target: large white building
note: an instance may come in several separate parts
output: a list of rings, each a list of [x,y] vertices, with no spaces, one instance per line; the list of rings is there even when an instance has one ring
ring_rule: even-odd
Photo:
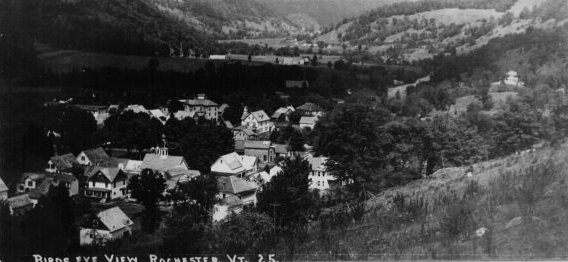
[[[205,94],[198,94],[198,96],[194,99],[178,100],[184,104],[184,114],[191,117],[195,119],[202,117],[209,120],[213,120],[217,121],[220,115],[219,105],[211,100],[207,99]]]

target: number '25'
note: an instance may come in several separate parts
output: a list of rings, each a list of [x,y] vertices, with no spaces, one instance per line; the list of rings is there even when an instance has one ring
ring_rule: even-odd
[[[275,255],[273,254],[269,254],[268,256],[268,260],[267,262],[277,262],[274,258]],[[266,262],[264,259],[264,257],[260,254],[258,254],[258,262]]]

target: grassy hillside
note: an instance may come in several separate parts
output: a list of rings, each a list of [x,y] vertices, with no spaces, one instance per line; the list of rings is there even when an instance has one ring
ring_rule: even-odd
[[[365,215],[356,222],[351,222],[351,216],[331,215],[313,227],[309,236],[300,249],[312,255],[308,257],[299,256],[298,259],[442,259],[497,259],[562,258],[567,255],[565,247],[568,243],[566,231],[568,218],[568,190],[566,164],[568,153],[568,143],[554,148],[547,147],[512,155],[508,157],[473,165],[471,177],[467,175],[468,167],[448,168],[439,170],[429,178],[418,180],[404,186],[387,190],[367,201]]]
[[[327,27],[338,23],[344,19],[360,15],[372,9],[393,3],[400,2],[400,0],[259,0],[259,2],[265,3],[276,12],[284,15],[297,14],[303,14],[312,18],[322,27]]]

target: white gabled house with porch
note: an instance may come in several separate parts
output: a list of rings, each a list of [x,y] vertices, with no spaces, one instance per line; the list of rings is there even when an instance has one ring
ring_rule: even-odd
[[[85,196],[90,198],[111,200],[125,197],[127,192],[127,176],[120,168],[98,167],[94,167],[89,173],[86,183]]]

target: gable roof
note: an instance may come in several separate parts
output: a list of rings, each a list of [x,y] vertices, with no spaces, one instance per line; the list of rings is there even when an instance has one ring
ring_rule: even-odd
[[[312,112],[317,111],[324,111],[323,108],[319,107],[319,106],[312,103],[306,103],[302,105],[298,107],[297,106],[297,110],[304,111],[308,111]]]
[[[288,107],[282,107],[278,109],[273,113],[272,118],[275,119],[279,118],[282,114],[287,114],[289,112],[295,112],[294,107],[290,106]]]
[[[276,154],[287,154],[288,152],[288,145],[284,144],[273,144],[274,149]]]
[[[123,110],[127,111],[131,111],[135,113],[147,113],[148,115],[149,111],[142,105],[129,105]]]
[[[124,228],[132,225],[133,223],[127,215],[118,207],[115,207],[102,211],[97,214],[97,217],[110,232],[114,232],[120,230]]]
[[[190,106],[199,106],[210,107],[214,107],[218,106],[218,104],[208,99],[204,98],[201,99],[199,98],[195,99],[179,100],[179,101]]]
[[[269,141],[262,141],[250,140],[246,140],[244,143],[244,147],[245,149],[249,148],[260,149],[269,149],[271,145],[271,142]]]
[[[264,110],[261,110],[257,111],[250,113],[244,117],[244,119],[249,118],[247,117],[251,116],[258,121],[265,121],[270,120],[270,118],[266,113]]]
[[[300,119],[299,124],[313,125],[317,122],[318,118],[317,117],[303,116]]]
[[[15,209],[23,207],[30,205],[34,205],[33,204],[31,201],[31,200],[27,194],[23,194],[21,195],[20,195],[9,198],[6,200],[11,209]]]
[[[174,115],[175,118],[181,121],[182,120],[186,118],[193,118],[195,116],[195,112],[189,111],[185,111],[181,110],[183,111],[177,111]]]
[[[26,182],[24,181],[29,178],[30,179],[34,181],[37,181],[42,180],[46,178],[46,173],[39,173],[29,172],[25,172],[21,175],[20,179],[20,183]]]
[[[251,191],[255,191],[258,187],[257,183],[247,181],[237,177],[233,176],[227,177],[219,177],[218,182],[219,192],[223,193],[238,194]]]
[[[219,113],[220,111],[221,113],[225,111],[229,106],[228,104],[223,104],[219,107],[218,111],[219,109]]]
[[[219,173],[234,174],[243,172],[249,170],[253,169],[254,165],[256,162],[256,157],[252,156],[239,155],[234,152],[222,156],[212,165],[211,172]]]
[[[1,177],[0,179],[0,192],[8,191],[9,190],[7,186],[3,180],[2,179]]]
[[[79,104],[75,104],[72,106],[81,110],[88,111],[95,111],[106,110],[107,108],[107,106],[99,105],[95,105]]]
[[[115,167],[96,167],[90,171],[88,179],[95,175],[100,171],[110,182],[114,182],[114,181],[118,175],[121,171],[119,168]]]
[[[87,157],[93,164],[97,164],[109,161],[110,157],[101,147],[85,150],[83,152]]]
[[[160,155],[152,153],[147,153],[144,158],[140,167],[141,170],[146,169],[150,169],[155,170],[161,172],[167,171],[168,169],[183,168],[188,168],[185,159],[181,156],[174,156],[168,155],[165,157],[161,157]]]
[[[61,171],[66,170],[73,168],[73,165],[78,163],[75,156],[71,153],[66,154],[57,156],[51,156],[50,160],[55,167],[59,170]]]

